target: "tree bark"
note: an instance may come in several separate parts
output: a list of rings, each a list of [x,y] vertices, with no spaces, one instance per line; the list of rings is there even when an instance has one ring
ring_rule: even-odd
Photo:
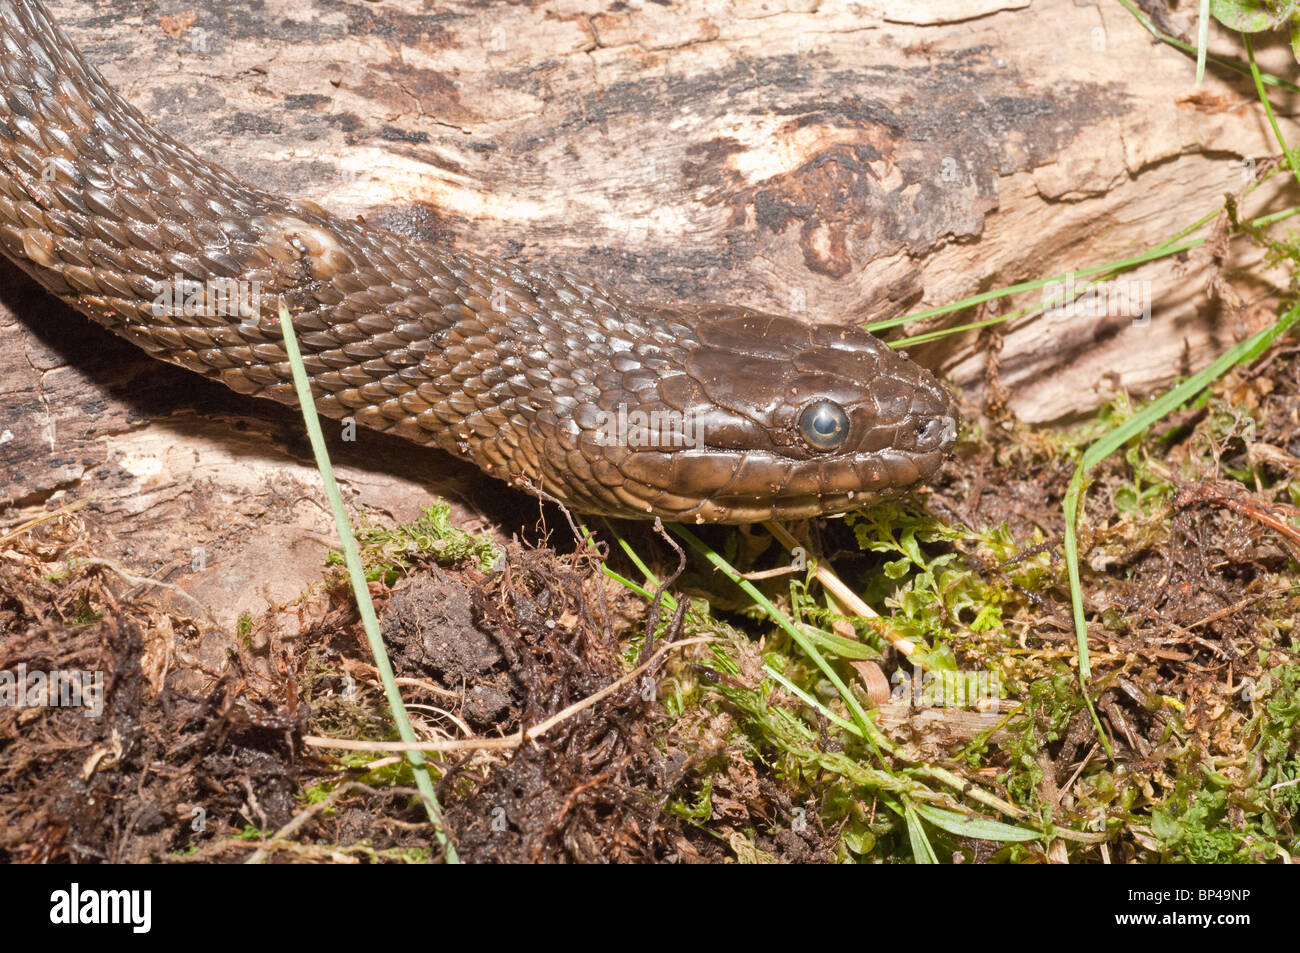
[[[52,0],[50,7],[106,77],[170,134],[250,181],[417,238],[582,274],[652,299],[734,302],[835,324],[901,316],[985,291],[1143,253],[1218,208],[1278,151],[1248,78],[1213,68],[1197,90],[1191,59],[1154,39],[1122,6],[1059,0],[956,0],[853,2],[801,0],[558,0],[554,2],[235,0]],[[75,498],[93,496],[105,553],[184,587],[225,620],[290,598],[317,575],[332,530],[293,414],[148,360],[42,294],[14,268],[0,272],[0,500],[9,500],[8,525]],[[1121,389],[1143,395],[1202,365],[1271,316],[1280,279],[1244,241],[1150,263],[1132,274],[1151,301],[1150,323],[1107,311],[1021,320],[1004,327],[998,372],[1012,411],[1029,422],[1058,421],[1093,409]],[[447,491],[508,532],[537,510],[445,456],[367,434],[339,449],[351,502],[395,518],[412,518],[437,475],[449,479]],[[957,384],[974,414],[985,396],[989,341],[969,332],[913,352]],[[1300,203],[1293,179],[1279,174],[1242,202],[1244,213]],[[1294,78],[1295,64],[1282,40],[1257,51],[1264,68]],[[1295,139],[1295,96],[1272,91],[1285,131]],[[1238,40],[1215,34],[1211,48],[1235,58]],[[1190,14],[1160,21],[1187,32]]]

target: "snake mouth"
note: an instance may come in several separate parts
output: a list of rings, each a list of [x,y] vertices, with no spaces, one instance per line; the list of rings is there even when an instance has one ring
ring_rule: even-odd
[[[634,454],[620,465],[624,483],[612,489],[622,508],[683,522],[743,524],[773,519],[794,519],[839,515],[893,495],[932,475],[944,460],[956,434],[956,419],[944,416],[918,426],[917,444],[929,449],[885,451],[796,460],[764,452],[725,453],[706,449]]]
[[[785,521],[838,516],[904,493],[906,488],[894,486],[877,492],[867,493],[848,492],[831,494],[779,496],[757,500],[752,497],[718,497],[703,501],[691,510],[675,517],[679,522],[694,523],[750,524],[770,520]]]

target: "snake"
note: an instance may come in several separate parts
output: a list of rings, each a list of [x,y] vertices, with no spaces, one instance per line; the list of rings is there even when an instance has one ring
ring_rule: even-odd
[[[287,310],[318,414],[450,452],[485,473],[587,515],[732,524],[836,515],[864,507],[934,475],[955,442],[959,419],[954,397],[934,375],[865,330],[732,305],[649,302],[574,274],[490,257],[439,242],[421,242],[246,183],[163,133],[105,81],[38,0],[0,2],[0,252],[56,297],[151,356],[219,381],[236,392],[298,405],[280,312]]]

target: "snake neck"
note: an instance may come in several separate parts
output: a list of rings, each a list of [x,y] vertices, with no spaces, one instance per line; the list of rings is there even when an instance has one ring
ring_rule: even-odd
[[[592,368],[647,342],[658,360],[679,359],[691,333],[650,311],[634,316],[629,301],[565,274],[531,272],[501,261],[416,242],[256,189],[162,133],[105,82],[38,1],[24,0],[0,6],[0,169],[0,248],[43,286],[98,322],[158,358],[220,380],[237,392],[297,403],[275,313],[283,301],[293,316],[319,411],[468,457],[490,473],[572,496],[545,468],[545,426],[554,424],[580,402],[600,400],[594,374],[572,373],[577,354]]]

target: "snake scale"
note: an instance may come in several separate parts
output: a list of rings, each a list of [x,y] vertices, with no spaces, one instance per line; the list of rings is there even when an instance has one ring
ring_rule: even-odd
[[[237,392],[297,404],[277,314],[281,302],[291,313],[319,411],[467,458],[487,474],[554,498],[578,511],[624,517],[736,523],[843,513],[933,474],[956,437],[957,413],[951,396],[931,374],[860,329],[829,327],[733,306],[664,305],[640,301],[564,272],[536,269],[406,238],[249,185],[160,132],[88,63],[39,0],[3,0],[0,11],[0,251],[56,296],[152,356],[219,380]],[[256,289],[239,307],[187,306],[196,289]]]

